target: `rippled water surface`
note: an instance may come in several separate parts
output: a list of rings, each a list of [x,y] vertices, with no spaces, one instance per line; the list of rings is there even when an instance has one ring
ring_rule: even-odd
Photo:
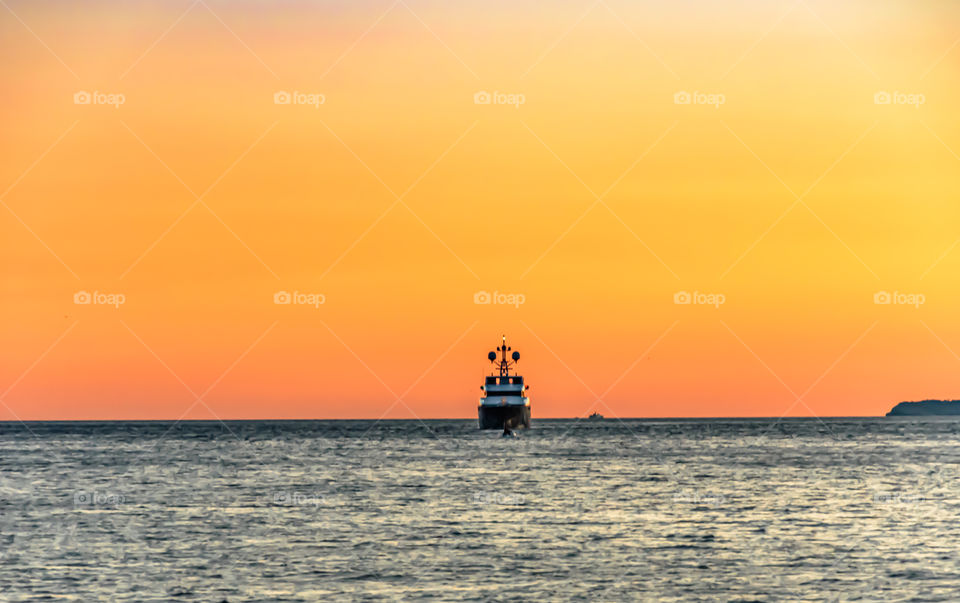
[[[476,430],[474,421],[340,421],[185,423],[0,423],[0,600],[306,601],[371,599],[498,600],[957,600],[960,596],[960,420],[908,419],[597,421],[534,420],[534,428],[515,440]]]

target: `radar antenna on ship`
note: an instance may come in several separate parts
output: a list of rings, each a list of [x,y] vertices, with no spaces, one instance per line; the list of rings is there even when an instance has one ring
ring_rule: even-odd
[[[488,358],[490,362],[498,366],[500,377],[508,376],[510,368],[513,368],[520,359],[520,355],[518,351],[513,351],[511,357],[513,361],[507,360],[507,352],[512,349],[505,344],[505,334],[502,337],[502,344],[497,349],[501,357],[498,363],[496,353],[492,351],[488,353]]]

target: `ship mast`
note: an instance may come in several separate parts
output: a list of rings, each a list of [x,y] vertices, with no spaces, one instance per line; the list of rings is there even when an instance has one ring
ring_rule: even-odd
[[[498,349],[501,353],[501,360],[499,370],[500,376],[507,376],[509,373],[509,363],[507,359],[506,354],[508,348],[505,344],[505,335],[502,335],[502,345]]]
[[[508,347],[505,342],[505,335],[503,335],[501,345],[497,349],[501,356],[499,362],[496,361],[496,355],[492,352],[488,355],[491,362],[496,363],[498,366],[500,377],[504,377],[509,376],[509,369],[514,366],[520,357],[519,352],[515,352],[511,355],[512,361],[508,359],[507,354],[512,348]]]

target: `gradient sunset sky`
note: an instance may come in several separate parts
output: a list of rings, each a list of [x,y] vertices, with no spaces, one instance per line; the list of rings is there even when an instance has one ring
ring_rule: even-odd
[[[426,2],[420,0],[270,3],[205,1],[53,3],[4,0],[0,9],[2,144],[0,148],[0,334],[0,419],[474,418],[487,356],[503,334],[520,354],[536,418],[602,414],[621,417],[876,415],[902,400],[960,397],[960,5],[953,2],[700,1]],[[274,303],[283,291],[323,303]],[[484,292],[524,302],[484,304]],[[276,104],[277,92],[297,93],[292,104]]]

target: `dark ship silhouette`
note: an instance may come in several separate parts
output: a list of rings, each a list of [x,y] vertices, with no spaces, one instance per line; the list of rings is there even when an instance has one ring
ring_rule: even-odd
[[[500,357],[498,362],[496,352],[490,351],[487,358],[497,367],[496,373],[486,377],[484,384],[481,388],[485,395],[480,399],[478,409],[478,424],[480,429],[502,429],[507,435],[515,428],[530,428],[531,416],[530,399],[523,394],[530,387],[524,384],[523,377],[515,373],[511,375],[510,370],[519,361],[520,355],[518,351],[512,351],[511,360],[507,359],[507,352],[512,350],[506,344],[503,335],[501,346],[497,347]]]

